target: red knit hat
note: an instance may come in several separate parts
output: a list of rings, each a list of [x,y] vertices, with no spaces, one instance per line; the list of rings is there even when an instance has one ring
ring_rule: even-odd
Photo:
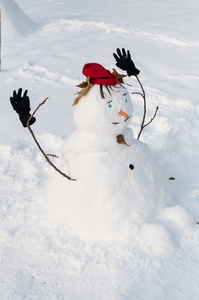
[[[100,64],[94,63],[89,63],[84,65],[82,72],[86,77],[90,77],[90,83],[93,84],[112,85],[116,85],[118,81],[116,77],[108,70],[107,70],[102,66]]]

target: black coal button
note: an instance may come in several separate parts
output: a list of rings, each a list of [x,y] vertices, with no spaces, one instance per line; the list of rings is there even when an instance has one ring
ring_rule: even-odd
[[[134,169],[134,165],[130,164],[129,167],[132,171]]]

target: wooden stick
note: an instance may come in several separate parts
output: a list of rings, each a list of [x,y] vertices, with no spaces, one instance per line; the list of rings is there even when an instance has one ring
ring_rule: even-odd
[[[29,118],[27,122],[27,126],[33,138],[39,149],[49,164],[59,173],[64,177],[68,179],[69,180],[77,181],[75,180],[77,179],[73,179],[58,169],[50,160],[41,147],[34,134],[31,128],[30,127],[29,123],[32,118],[40,107],[44,104],[45,104],[48,98],[48,97],[41,103],[40,103],[33,113]]]
[[[155,118],[157,114],[159,108],[157,105],[154,115],[149,122],[144,125],[143,128],[149,125]]]
[[[131,94],[137,94],[141,96],[142,96],[142,97],[144,101],[144,110],[143,117],[139,133],[138,134],[137,140],[139,140],[139,139],[144,128],[150,124],[155,118],[157,114],[157,112],[159,108],[157,105],[154,115],[149,122],[145,124],[146,113],[147,111],[146,100],[146,96],[143,86],[138,77],[139,76],[135,76],[141,88],[142,92],[143,93],[138,92],[134,92]]]
[[[141,125],[141,128],[137,138],[138,141],[139,139],[141,134],[144,127],[143,128],[144,124],[146,115],[146,101],[145,92],[143,87],[138,77],[139,76],[135,76],[138,82],[139,83],[142,90],[142,94],[143,92],[142,96],[144,101],[144,110],[143,117]]]

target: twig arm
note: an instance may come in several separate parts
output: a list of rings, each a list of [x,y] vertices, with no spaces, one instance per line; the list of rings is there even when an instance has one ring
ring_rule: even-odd
[[[157,105],[154,115],[149,122],[145,124],[146,112],[147,112],[146,97],[145,91],[142,84],[139,79],[137,75],[135,76],[141,88],[142,92],[143,93],[137,92],[131,93],[133,94],[137,94],[141,96],[142,96],[142,97],[144,101],[144,108],[143,117],[139,133],[138,134],[137,140],[139,140],[139,139],[144,128],[150,124],[155,118],[157,114],[159,108]]]
[[[139,92],[131,92],[131,94],[134,94],[142,96],[142,98],[144,98],[143,94]]]
[[[34,134],[31,128],[29,122],[30,124],[30,121],[40,107],[44,104],[45,104],[48,98],[48,97],[41,103],[40,103],[33,113],[29,118],[27,122],[27,126],[31,134],[39,149],[49,164],[58,172],[64,177],[68,179],[69,180],[77,181],[75,180],[77,179],[73,179],[61,171],[52,163],[48,157],[50,155],[46,155],[42,148],[41,147]]]
[[[149,122],[144,125],[143,128],[149,125],[155,118],[159,109],[159,108],[157,105],[154,115]]]
[[[60,158],[56,155],[52,154],[46,154],[46,156],[51,156],[55,158]]]
[[[145,91],[142,84],[139,79],[138,76],[135,76],[141,88],[142,92],[142,94],[141,94],[143,98],[144,102],[144,108],[143,117],[140,130],[138,134],[137,140],[139,140],[141,134],[143,130],[146,116],[146,96]]]

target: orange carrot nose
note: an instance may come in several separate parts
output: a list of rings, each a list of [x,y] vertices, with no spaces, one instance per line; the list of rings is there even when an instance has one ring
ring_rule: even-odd
[[[120,111],[119,114],[127,119],[129,116],[125,113],[122,111]]]

